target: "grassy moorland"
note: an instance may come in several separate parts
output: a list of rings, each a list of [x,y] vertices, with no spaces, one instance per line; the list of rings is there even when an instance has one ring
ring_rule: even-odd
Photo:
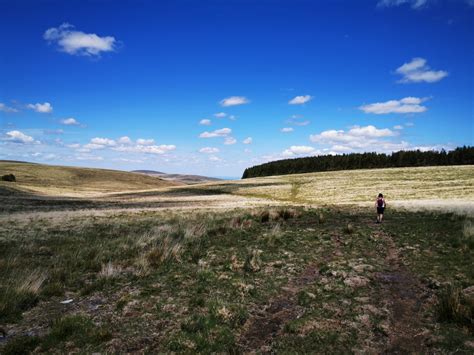
[[[88,198],[59,199],[20,192],[11,187],[3,189],[3,197],[14,196],[0,213],[0,353],[125,352],[276,352],[281,353],[328,352],[470,353],[474,348],[474,219],[473,214],[389,209],[382,225],[375,224],[372,208],[360,206],[366,195],[371,205],[374,194],[383,190],[392,201],[407,201],[421,194],[428,199],[453,201],[461,194],[465,199],[473,196],[473,169],[468,167],[450,168],[425,168],[378,171],[341,172],[280,177],[102,195],[101,201]]]
[[[70,167],[3,161],[0,164],[0,175],[11,174],[15,174],[17,181],[14,187],[24,190],[48,195],[77,196],[87,196],[111,192],[126,191],[148,190],[163,187],[179,185],[178,183],[164,180],[157,177],[114,170]],[[12,186],[10,184],[2,182],[1,186]]]

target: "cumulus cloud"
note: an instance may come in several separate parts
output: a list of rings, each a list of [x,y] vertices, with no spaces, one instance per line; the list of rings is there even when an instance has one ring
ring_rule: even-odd
[[[305,95],[301,96],[297,96],[290,100],[288,103],[292,105],[297,105],[304,104],[310,101],[313,97],[309,95]]]
[[[224,107],[234,106],[238,105],[247,104],[250,102],[246,97],[240,96],[231,96],[220,101],[220,105]]]
[[[18,112],[18,110],[12,107],[10,107],[4,104],[5,103],[0,103],[0,110],[1,112],[5,112],[9,113]]]
[[[80,125],[80,124],[76,119],[71,117],[71,118],[62,119],[60,122],[61,124],[66,125]]]
[[[21,132],[22,131],[14,130],[6,133],[7,137],[6,141],[7,140],[15,143],[26,144],[37,144],[41,143],[39,141],[35,141],[34,138]]]
[[[146,146],[150,145],[154,145],[155,142],[154,139],[145,139],[139,138],[141,139],[137,139],[136,143],[139,145],[146,145]]]
[[[93,144],[107,146],[115,146],[116,144],[115,140],[114,140],[107,138],[96,137],[96,138],[91,139],[90,143],[91,142]]]
[[[67,53],[71,55],[92,56],[100,56],[101,52],[110,52],[115,50],[117,43],[116,39],[111,36],[107,36],[101,37],[94,33],[86,33],[75,30],[73,25],[64,22],[63,24],[55,28],[50,28],[43,33],[43,38],[50,43],[54,43],[58,46],[59,50]]]
[[[219,151],[219,149],[214,147],[204,147],[199,150],[200,153],[211,154],[218,153]]]
[[[295,130],[291,127],[284,127],[280,129],[281,132],[286,133],[292,132]]]
[[[117,143],[122,144],[130,144],[132,143],[131,139],[127,136],[122,136],[124,137],[120,137],[117,141]]]
[[[223,112],[220,112],[213,115],[217,118],[223,118],[227,116],[227,114]]]
[[[211,125],[211,120],[209,119],[203,119],[198,123],[201,125]]]
[[[412,9],[420,9],[424,7],[430,1],[428,0],[380,0],[377,4],[378,7],[394,7],[406,4],[410,5]]]
[[[32,104],[28,104],[27,107],[28,108],[33,110],[39,113],[50,113],[53,111],[53,107],[52,106],[49,102],[46,102],[42,104],[40,103]]]
[[[438,70],[439,71],[430,70],[430,67],[425,63],[427,63],[426,59],[420,58],[414,58],[409,62],[404,64],[396,69],[396,73],[400,74],[403,78],[398,81],[401,83],[415,83],[424,82],[431,83],[439,81],[448,76],[448,71]]]
[[[310,146],[291,146],[291,147],[283,151],[281,155],[284,157],[290,157],[298,155],[306,155],[310,154],[315,153],[316,149]]]
[[[224,141],[224,144],[227,145],[232,145],[238,142],[237,141],[234,137],[226,137]]]
[[[384,114],[397,113],[401,114],[414,113],[418,113],[425,112],[427,108],[420,104],[427,99],[414,97],[406,97],[400,100],[393,100],[365,105],[360,106],[359,109],[366,113],[379,114]]]
[[[310,140],[314,143],[332,146],[328,150],[338,153],[358,151],[391,151],[405,149],[410,146],[406,141],[397,142],[393,142],[393,139],[399,135],[398,131],[387,129],[389,128],[377,128],[371,125],[366,126],[354,126],[347,131],[343,130],[327,130],[317,134],[310,135]]]
[[[253,140],[252,137],[247,137],[247,138],[243,140],[243,144],[252,144]]]
[[[217,162],[221,162],[224,161],[220,158],[216,156],[210,156],[209,159],[209,161]]]
[[[206,131],[200,134],[199,137],[202,138],[206,138],[223,137],[227,136],[232,133],[232,130],[229,128],[221,128],[223,129],[218,129],[211,132]]]

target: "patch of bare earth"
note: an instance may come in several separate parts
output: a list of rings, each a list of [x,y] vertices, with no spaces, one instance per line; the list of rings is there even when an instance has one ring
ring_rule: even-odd
[[[425,353],[428,351],[427,342],[429,338],[429,331],[423,327],[423,314],[424,309],[428,308],[433,301],[433,293],[417,279],[400,261],[398,250],[392,238],[385,233],[379,231],[375,233],[377,238],[382,238],[385,242],[387,246],[386,267],[386,271],[382,272],[376,274],[376,280],[380,286],[380,294],[377,296],[389,311],[389,323],[382,327],[386,337],[385,341],[380,342],[385,344],[384,348],[379,350],[382,353],[397,353],[401,354],[410,353]]]
[[[239,344],[242,350],[246,352],[270,352],[272,343],[282,332],[285,324],[302,316],[305,309],[297,304],[297,293],[309,284],[315,282],[319,275],[319,271],[315,265],[309,265],[299,276],[289,282],[287,286],[282,289],[282,293],[279,296],[272,300],[265,306],[253,317],[248,320],[245,325],[239,340]]]

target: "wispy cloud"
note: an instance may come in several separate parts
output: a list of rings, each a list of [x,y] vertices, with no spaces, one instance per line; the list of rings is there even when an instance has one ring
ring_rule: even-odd
[[[430,0],[380,0],[377,4],[378,7],[392,7],[399,6],[405,4],[407,4],[411,6],[411,8],[416,9],[420,9],[427,5]]]
[[[251,101],[246,98],[247,97],[241,96],[231,96],[220,101],[220,105],[224,107],[234,106],[238,105],[247,104]]]
[[[253,140],[252,137],[247,137],[247,138],[243,140],[243,144],[252,144]]]
[[[206,147],[199,149],[200,154],[201,153],[210,154],[214,154],[219,152],[219,149],[214,147]]]
[[[5,103],[0,103],[0,110],[1,112],[5,112],[9,113],[18,112],[18,110],[12,107],[10,107],[4,104]]]
[[[221,128],[223,129],[218,129],[210,132],[206,131],[200,134],[199,137],[202,138],[206,138],[223,137],[227,136],[232,133],[232,130],[229,128]]]
[[[211,120],[209,119],[203,119],[198,123],[201,125],[207,125],[207,126],[211,125]]]
[[[421,82],[432,83],[439,81],[448,76],[448,71],[438,70],[439,71],[430,70],[430,67],[425,63],[427,63],[426,59],[420,58],[414,58],[409,62],[404,64],[396,69],[396,73],[402,75],[402,79],[399,80],[400,83],[417,83]]]
[[[94,33],[85,33],[81,31],[74,30],[74,26],[68,23],[64,23],[58,27],[49,28],[43,35],[43,38],[49,42],[47,43],[54,43],[58,45],[59,50],[72,55],[89,56],[100,56],[101,52],[110,52],[115,50],[117,43],[116,39],[111,36],[106,36],[102,37]]]
[[[154,139],[146,139],[140,138],[138,139],[137,139],[136,143],[139,145],[143,145],[147,146],[150,145],[154,145],[155,143]]]
[[[285,128],[281,128],[280,131],[284,133],[294,132],[293,131],[295,130],[291,127],[283,127]]]
[[[233,137],[226,137],[224,141],[224,144],[227,145],[232,145],[237,143],[237,140]]]
[[[311,123],[309,120],[305,120],[303,116],[299,115],[292,115],[286,122],[289,124],[297,126],[305,126],[310,124]]]
[[[428,99],[424,98],[410,97],[406,97],[400,100],[391,100],[384,102],[374,103],[360,106],[359,109],[366,113],[379,114],[385,114],[396,113],[400,114],[415,113],[419,113],[424,112],[428,109],[424,106],[420,104]]]
[[[64,125],[75,126],[80,125],[80,124],[76,119],[71,117],[72,118],[67,118],[60,120],[60,123]]]
[[[49,102],[46,102],[42,104],[40,103],[32,104],[28,104],[27,107],[28,108],[33,110],[39,113],[50,113],[53,111],[53,107],[52,106]]]
[[[297,96],[290,100],[288,103],[292,105],[299,105],[304,104],[310,101],[313,97],[309,95],[305,95],[301,96]]]
[[[228,115],[227,114],[223,112],[219,112],[219,113],[214,114],[214,117],[219,118],[224,118]]]

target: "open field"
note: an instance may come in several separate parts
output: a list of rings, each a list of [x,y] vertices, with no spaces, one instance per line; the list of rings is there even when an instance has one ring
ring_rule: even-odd
[[[71,189],[58,195],[54,183],[35,193],[19,180],[20,189],[11,183],[1,183],[0,191],[0,353],[97,352],[253,352],[302,353],[306,352],[437,353],[474,351],[474,217],[471,210],[474,197],[474,168],[466,166],[355,171],[296,175],[188,186],[154,187],[131,191],[125,184],[102,191],[96,186],[70,195]],[[384,224],[374,224],[373,200],[378,192],[386,194],[389,205]],[[27,186],[40,186],[33,178]]]
[[[10,162],[2,161],[0,164],[0,175],[11,174],[15,174],[17,181],[16,188],[31,192],[45,195],[78,196],[82,197],[101,194],[111,192],[144,190],[163,187],[181,185],[177,183],[146,175],[113,170],[69,167],[15,162]],[[0,181],[0,187],[10,185]]]

